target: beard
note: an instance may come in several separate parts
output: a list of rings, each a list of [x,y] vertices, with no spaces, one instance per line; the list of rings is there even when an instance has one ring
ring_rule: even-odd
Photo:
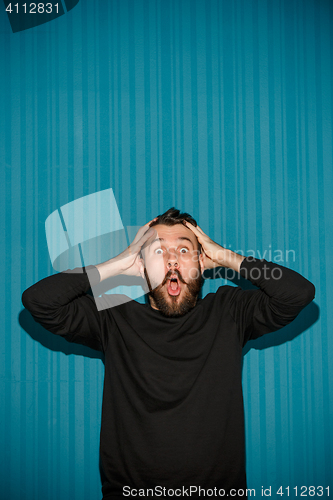
[[[192,309],[196,304],[199,293],[205,281],[200,273],[200,268],[198,267],[199,271],[199,275],[196,279],[191,279],[187,282],[183,279],[180,273],[177,269],[168,271],[162,283],[153,289],[146,270],[145,268],[144,270],[145,277],[149,288],[149,295],[153,300],[160,313],[167,317],[179,317],[184,315]],[[168,291],[162,288],[173,273],[178,276],[179,281],[187,286],[182,290],[180,295],[174,296],[169,295]],[[181,294],[183,298],[179,298]]]

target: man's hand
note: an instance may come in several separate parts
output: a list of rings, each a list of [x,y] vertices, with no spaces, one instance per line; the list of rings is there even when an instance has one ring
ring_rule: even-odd
[[[153,228],[150,228],[150,224],[157,219],[155,218],[140,228],[137,233],[133,241],[129,247],[116,258],[119,262],[121,273],[122,274],[133,276],[141,276],[140,269],[140,259],[139,255],[142,247],[151,240],[156,237],[157,233]]]
[[[120,254],[112,259],[95,266],[98,270],[100,275],[100,281],[120,274],[134,276],[141,276],[140,269],[140,259],[139,255],[143,245],[156,237],[156,232],[150,225],[156,218],[153,219],[139,229],[133,241],[128,248],[127,248]]]
[[[205,269],[209,269],[217,267],[227,267],[239,272],[241,262],[242,262],[245,257],[238,254],[219,245],[206,235],[199,226],[194,226],[190,223],[186,221],[183,221],[185,226],[192,230],[201,245],[204,258],[203,260]]]

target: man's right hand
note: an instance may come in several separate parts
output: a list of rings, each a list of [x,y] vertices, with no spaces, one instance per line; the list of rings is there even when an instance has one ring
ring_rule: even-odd
[[[141,276],[140,269],[140,258],[139,256],[142,246],[147,242],[154,239],[157,233],[150,225],[156,218],[153,219],[139,229],[133,241],[128,248],[127,248],[120,254],[112,259],[95,266],[98,270],[100,275],[100,282],[112,276],[115,276],[120,274],[134,276]]]

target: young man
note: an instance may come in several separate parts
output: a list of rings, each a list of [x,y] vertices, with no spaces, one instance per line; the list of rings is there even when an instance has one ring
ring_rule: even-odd
[[[244,418],[241,382],[242,348],[247,341],[276,330],[291,322],[314,297],[314,286],[298,273],[273,263],[239,255],[216,244],[199,228],[193,218],[173,208],[141,228],[130,247],[119,256],[104,263],[82,269],[69,270],[44,279],[27,289],[22,296],[22,302],[36,320],[53,333],[61,335],[70,341],[85,344],[105,352],[105,379],[103,400],[100,449],[102,467],[106,478],[102,488],[104,500],[132,496],[164,497],[244,496],[246,488]],[[87,294],[89,287],[119,273],[145,277],[149,288],[149,305],[130,300],[114,307],[115,296],[103,296],[103,301],[109,301],[110,307],[99,311],[92,296]],[[224,286],[202,299],[198,298],[202,283],[202,273],[206,269],[220,266],[231,268],[257,286],[258,290],[245,291],[238,287]]]

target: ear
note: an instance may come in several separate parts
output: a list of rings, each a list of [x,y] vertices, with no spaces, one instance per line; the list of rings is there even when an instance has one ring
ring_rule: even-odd
[[[202,251],[199,255],[199,262],[201,273],[202,274],[203,274],[205,269],[204,262],[204,256]]]
[[[144,261],[140,253],[137,258],[139,268],[139,272],[142,278],[145,279],[144,271],[145,267]]]

